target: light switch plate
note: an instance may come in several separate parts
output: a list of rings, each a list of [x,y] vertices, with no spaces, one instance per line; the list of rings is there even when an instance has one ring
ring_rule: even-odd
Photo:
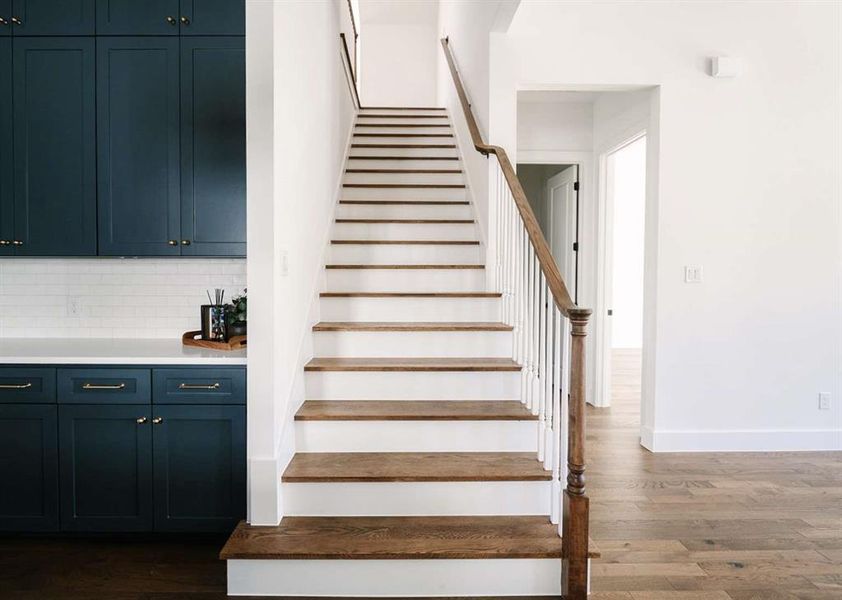
[[[684,266],[684,279],[685,283],[701,283],[703,279],[703,270],[701,266]]]
[[[831,410],[831,394],[825,392],[823,393],[819,393],[819,410]]]

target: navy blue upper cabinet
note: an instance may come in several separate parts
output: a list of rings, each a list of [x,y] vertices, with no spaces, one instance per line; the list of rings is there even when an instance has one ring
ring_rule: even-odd
[[[14,19],[11,32],[15,35],[93,35],[95,31],[95,23],[94,12],[95,0],[13,0],[11,15]]]
[[[179,0],[96,0],[96,32],[100,35],[178,35],[180,18],[179,9]]]
[[[11,38],[0,38],[0,256],[13,254],[14,250],[11,242],[14,236],[13,162],[12,153],[13,149],[12,84],[11,63],[12,65]]]
[[[11,21],[12,16],[11,5],[11,0],[0,0],[0,37],[11,35],[12,24]]]
[[[182,238],[191,244],[182,246],[182,255],[223,256],[244,256],[246,252],[245,60],[244,37],[194,37],[181,39],[181,148]]]
[[[152,484],[152,430],[150,405],[59,405],[59,428],[61,511],[61,529],[68,531],[149,531],[153,523]]]
[[[153,408],[153,423],[155,526],[156,531],[231,531],[245,515],[246,469],[245,442],[246,431],[244,406],[174,406],[158,405]]]
[[[181,27],[181,35],[245,35],[245,0],[180,0],[181,10],[180,19]]]
[[[97,41],[97,66],[99,249],[100,255],[179,255],[181,241],[179,195],[179,39],[163,37],[99,37]]]
[[[54,531],[58,529],[58,492],[57,409],[55,405],[0,405],[0,531]]]
[[[96,255],[95,79],[95,43],[92,37],[19,37],[13,43],[14,149],[14,244],[17,255]]]

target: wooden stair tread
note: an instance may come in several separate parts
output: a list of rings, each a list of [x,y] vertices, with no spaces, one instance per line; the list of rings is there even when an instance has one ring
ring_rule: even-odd
[[[544,469],[534,452],[367,452],[352,453],[330,452],[326,453],[296,453],[283,474],[282,481],[290,483],[341,482],[435,482],[478,481],[551,481],[551,472]]]
[[[393,174],[398,173],[403,174],[458,174],[462,173],[462,169],[379,169],[361,169],[349,168],[344,171],[347,173],[362,173]]]
[[[349,155],[348,159],[351,160],[443,160],[458,161],[460,158],[453,156],[440,156],[442,157],[434,156],[357,156]]]
[[[423,107],[401,106],[397,107],[385,106],[367,106],[361,108],[364,110],[404,110],[408,111],[413,110],[423,110],[440,111],[444,111],[447,109],[444,107]]]
[[[304,421],[451,421],[469,420],[474,421],[530,421],[538,419],[520,401],[439,401],[423,400],[417,401],[399,400],[385,401],[373,400],[351,401],[345,400],[323,401],[308,400],[304,402],[295,416],[295,420]]]
[[[428,119],[436,119],[447,118],[447,114],[415,115],[405,115],[401,114],[397,115],[391,114],[377,114],[359,113],[357,123],[360,123],[359,118],[386,118],[405,119],[409,118]]]
[[[471,332],[488,331],[501,332],[512,331],[513,327],[504,323],[482,322],[393,322],[328,322],[324,321],[313,325],[313,331],[322,332],[352,331],[367,332]]]
[[[464,240],[331,240],[331,244],[344,245],[479,245],[480,241]]]
[[[435,184],[413,183],[409,184],[403,183],[347,183],[342,186],[348,188],[364,188],[387,189],[462,189],[466,187],[465,184]]]
[[[484,559],[509,558],[538,559],[546,558],[561,559],[561,542],[556,525],[552,525],[547,516],[450,516],[376,517],[285,517],[277,526],[250,526],[244,521],[239,524],[226,543],[220,554],[221,560],[244,559],[294,560],[309,559]],[[589,558],[599,558],[599,553],[589,552]]]
[[[354,127],[393,127],[397,128],[401,127],[410,128],[449,128],[451,124],[429,123],[357,123]],[[400,115],[395,115],[395,117],[400,118]]]
[[[437,205],[469,205],[470,201],[442,200],[356,200],[340,200],[339,204],[358,205],[402,205],[406,206]]]
[[[395,137],[399,138],[418,137],[446,137],[450,138],[454,137],[453,134],[447,133],[378,133],[358,132],[354,131],[353,137]]]
[[[386,223],[409,224],[471,224],[475,222],[473,219],[374,219],[352,218],[336,218],[335,223],[356,223],[379,224]]]
[[[426,148],[445,149],[454,149],[456,148],[455,144],[388,144],[366,143],[352,143],[351,148],[380,148],[403,149],[422,149]]]
[[[336,298],[343,297],[368,298],[501,298],[503,293],[493,292],[321,292],[320,297],[332,297]]]
[[[324,267],[331,270],[375,270],[379,269],[396,270],[460,270],[458,269],[473,270],[484,269],[486,266],[479,264],[378,264],[329,264]]]
[[[480,358],[445,357],[427,358],[428,357],[413,358],[376,357],[366,358],[339,357],[318,357],[310,360],[305,366],[305,371],[368,372],[490,372],[498,371],[516,372],[521,370],[521,366],[509,358],[484,357]]]

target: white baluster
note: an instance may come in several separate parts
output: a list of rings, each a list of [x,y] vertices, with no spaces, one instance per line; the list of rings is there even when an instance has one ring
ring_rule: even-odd
[[[562,366],[566,358],[563,352],[563,344],[564,334],[561,314],[557,306],[553,305],[553,380],[554,384],[553,395],[553,427],[554,435],[552,491],[554,501],[552,508],[555,515],[551,515],[551,522],[559,524],[558,533],[562,536],[562,525],[561,521],[562,509],[562,496],[563,482],[566,475],[566,457],[567,441],[566,423],[567,405],[566,398],[567,390],[562,387],[562,372],[568,369]]]

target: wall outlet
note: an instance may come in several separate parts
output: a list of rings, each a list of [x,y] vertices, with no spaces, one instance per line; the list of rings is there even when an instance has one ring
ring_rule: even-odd
[[[701,283],[703,279],[703,270],[701,266],[684,266],[684,279],[685,283]]]
[[[831,393],[819,393],[819,410],[831,410]]]
[[[287,277],[289,274],[289,270],[288,251],[282,250],[280,253],[280,275],[283,277]]]
[[[77,296],[68,296],[66,304],[66,312],[67,316],[72,317],[77,317],[81,316],[82,312],[81,302],[81,298]]]

